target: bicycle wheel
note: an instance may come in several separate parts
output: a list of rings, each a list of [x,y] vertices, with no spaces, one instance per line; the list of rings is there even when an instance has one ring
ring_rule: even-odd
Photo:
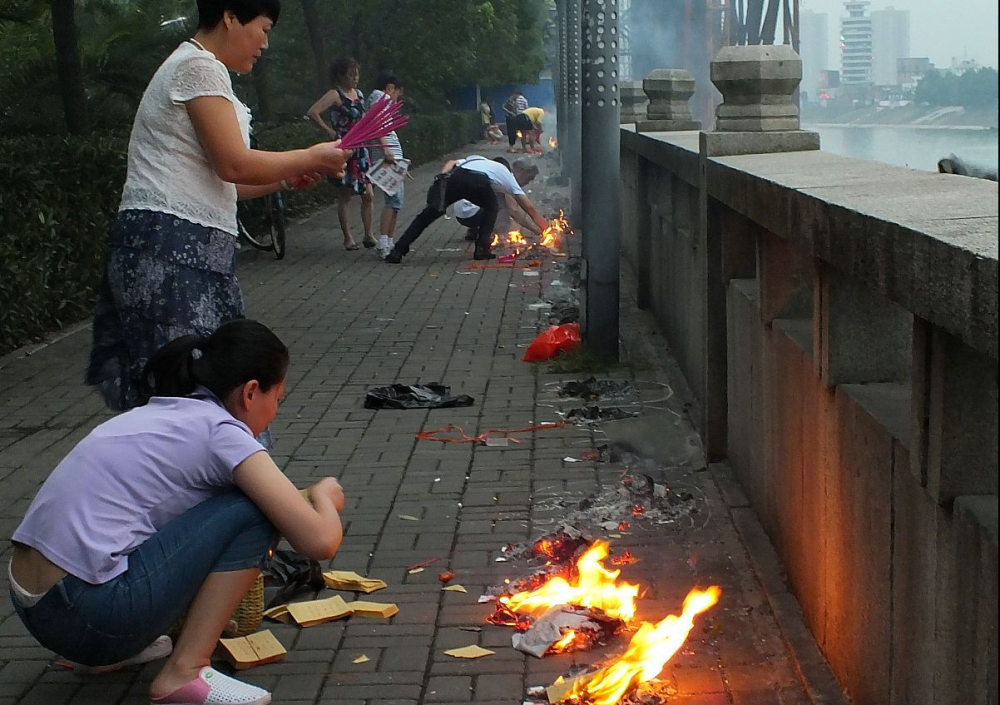
[[[260,198],[238,203],[238,228],[241,239],[256,249],[264,251],[270,251],[274,250],[271,221],[269,210],[263,210]]]
[[[280,193],[268,197],[268,210],[270,214],[271,230],[271,238],[276,259],[280,260],[284,258],[286,252],[285,221],[284,211],[285,212],[283,199]]]

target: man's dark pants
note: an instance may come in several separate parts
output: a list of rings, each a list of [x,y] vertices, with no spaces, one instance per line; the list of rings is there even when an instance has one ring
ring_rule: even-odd
[[[507,133],[509,144],[512,149],[515,145],[517,140],[517,132],[520,131],[525,135],[535,128],[529,117],[523,113],[507,118]]]
[[[464,199],[479,207],[481,217],[476,245],[476,254],[489,252],[491,239],[499,209],[497,196],[492,187],[489,177],[484,174],[458,168],[448,178],[445,193],[445,207]],[[424,210],[420,212],[393,248],[401,255],[407,254],[411,245],[423,232],[429,226],[445,213],[432,205],[428,205]]]

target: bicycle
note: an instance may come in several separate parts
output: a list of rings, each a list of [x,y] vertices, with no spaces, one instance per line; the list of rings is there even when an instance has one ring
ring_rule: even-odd
[[[239,202],[237,206],[237,222],[240,239],[256,249],[263,251],[273,251],[277,260],[283,259],[286,253],[285,210],[284,202],[280,191],[262,197]]]
[[[285,224],[285,205],[280,191],[257,198],[237,202],[237,224],[240,240],[261,251],[273,251],[277,260],[283,259],[286,251]],[[250,129],[250,145],[253,150],[258,148],[254,121],[251,116]]]

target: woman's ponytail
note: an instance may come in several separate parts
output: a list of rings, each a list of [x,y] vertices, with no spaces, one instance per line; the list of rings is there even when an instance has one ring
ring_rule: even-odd
[[[154,396],[185,396],[193,393],[200,383],[195,368],[197,359],[203,356],[201,349],[208,337],[196,335],[186,335],[171,341],[156,351],[148,360],[142,375],[142,383],[145,399]]]
[[[149,359],[143,371],[142,380],[146,400],[153,396],[188,396],[199,387],[204,387],[222,400],[234,389],[252,380],[257,380],[262,390],[266,391],[285,378],[289,360],[287,347],[272,331],[259,322],[243,319],[226,323],[209,336],[189,335],[173,340],[155,352]]]

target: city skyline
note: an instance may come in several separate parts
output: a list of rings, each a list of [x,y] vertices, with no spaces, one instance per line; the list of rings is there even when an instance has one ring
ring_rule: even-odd
[[[937,67],[948,68],[954,58],[975,59],[985,66],[998,67],[998,8],[995,0],[961,0],[949,5],[932,0],[872,0],[869,10],[876,11],[892,8],[910,12],[910,55],[914,57],[928,57]],[[840,70],[840,35],[841,18],[846,15],[843,0],[801,0],[801,10],[828,14],[827,69]]]

